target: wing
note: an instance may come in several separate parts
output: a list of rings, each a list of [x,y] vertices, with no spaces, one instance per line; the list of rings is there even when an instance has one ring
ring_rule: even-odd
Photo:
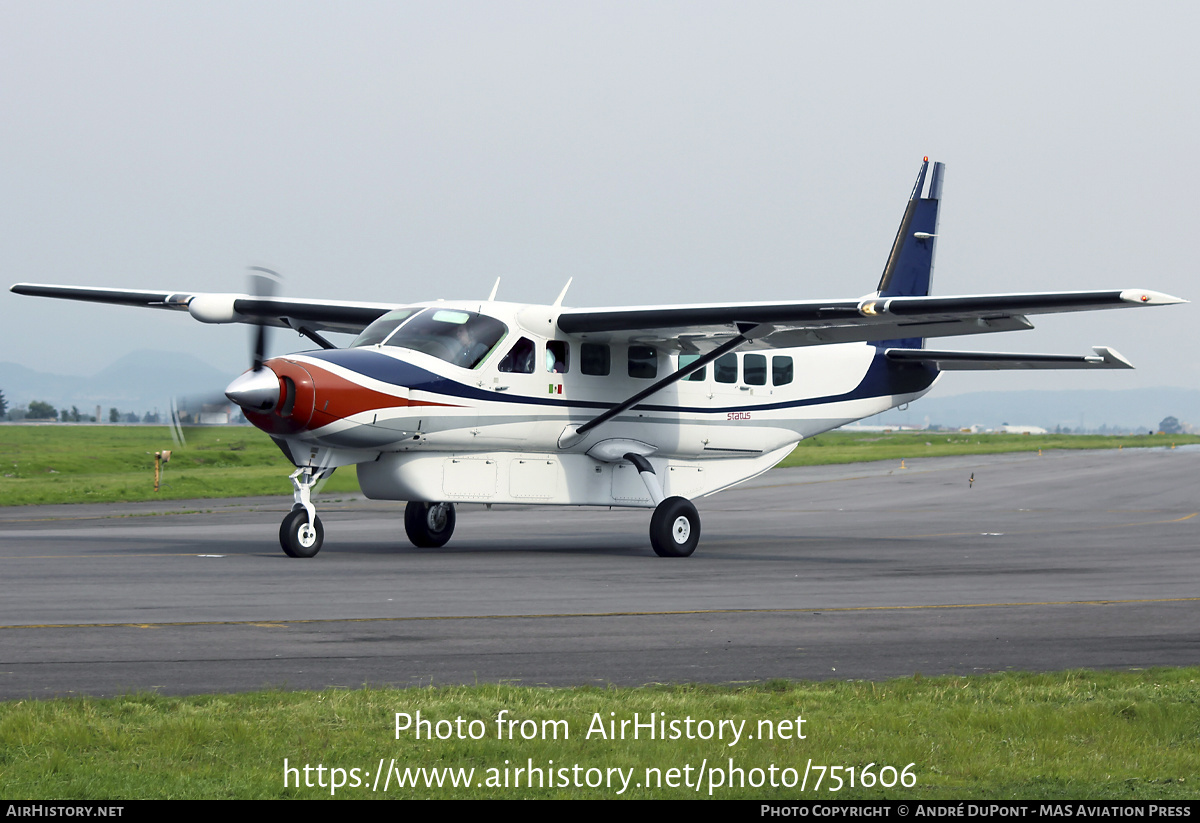
[[[258,298],[244,294],[150,291],[65,286],[21,283],[10,288],[16,294],[188,312],[195,319],[208,323],[250,323],[295,328],[302,326],[314,331],[331,331],[357,334],[381,315],[397,307],[393,304],[327,300],[271,298]]]
[[[1188,301],[1154,291],[1129,289],[1123,290],[1000,294],[994,295],[881,297],[875,294],[861,299],[821,300],[778,303],[750,303],[564,310],[556,319],[560,331],[583,338],[647,343],[690,352],[709,351],[747,329],[758,326],[747,348],[783,348],[851,342],[867,342],[962,335],[1033,328],[1027,315],[1175,304]]]
[[[911,363],[931,363],[941,371],[974,370],[1049,369],[1132,369],[1133,365],[1116,351],[1107,347],[1093,347],[1094,355],[1022,354],[993,352],[952,351],[921,349],[888,348],[884,355],[891,361]]]

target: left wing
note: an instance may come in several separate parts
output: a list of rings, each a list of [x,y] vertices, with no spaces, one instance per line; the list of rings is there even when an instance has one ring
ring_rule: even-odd
[[[556,323],[564,333],[588,338],[650,343],[688,351],[707,351],[732,338],[742,329],[761,326],[748,348],[781,348],[851,342],[868,342],[926,337],[939,337],[1033,328],[1026,315],[1174,304],[1188,301],[1158,292],[1130,289],[1122,290],[1002,294],[994,295],[881,297],[875,294],[861,299],[822,300],[779,303],[750,303],[563,310]]]
[[[188,312],[195,319],[208,323],[249,323],[290,328],[304,327],[314,331],[330,331],[357,334],[378,317],[395,308],[396,304],[325,300],[257,297],[245,294],[154,291],[66,286],[22,283],[13,286],[10,290],[16,294]]]

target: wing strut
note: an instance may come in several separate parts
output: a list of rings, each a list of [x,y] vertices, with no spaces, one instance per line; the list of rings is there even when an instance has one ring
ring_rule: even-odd
[[[574,433],[577,438],[634,406],[646,398],[703,367],[723,355],[750,341],[769,334],[774,330],[772,326],[765,324],[738,323],[739,334],[715,349],[669,375],[578,427]]]
[[[338,348],[337,346],[324,337],[308,327],[300,324],[289,317],[284,319],[290,327],[301,335],[308,338],[326,350]]]

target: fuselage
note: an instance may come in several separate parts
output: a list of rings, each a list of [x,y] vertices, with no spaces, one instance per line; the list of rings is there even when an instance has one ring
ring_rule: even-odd
[[[682,342],[671,348],[603,334],[574,336],[553,333],[553,308],[499,303],[438,303],[400,308],[368,327],[349,348],[307,352],[268,360],[265,365],[279,380],[279,399],[268,412],[247,411],[247,419],[271,435],[297,466],[357,465],[363,491],[376,498],[642,506],[652,503],[621,456],[630,448],[659,466],[666,485],[690,498],[711,493],[771,468],[800,440],[915,399],[930,389],[937,372],[888,363],[879,346],[859,343],[784,349],[753,349],[729,353],[578,438],[572,430],[695,359]]]

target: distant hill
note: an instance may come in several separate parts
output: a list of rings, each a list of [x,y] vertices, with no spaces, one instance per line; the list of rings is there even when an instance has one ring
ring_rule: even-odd
[[[60,409],[76,405],[82,413],[93,414],[96,405],[100,405],[105,416],[111,406],[125,412],[168,411],[172,397],[200,394],[219,394],[235,375],[221,371],[187,353],[139,350],[122,357],[106,368],[92,375],[71,376],[38,372],[16,363],[0,362],[0,387],[11,407],[26,405],[33,400],[42,400]]]
[[[944,397],[929,397],[914,402],[906,411],[892,410],[864,421],[865,424],[918,425],[925,423],[960,428],[976,424],[990,428],[1004,424],[1040,426],[1054,432],[1056,427],[1095,430],[1102,427],[1153,430],[1166,416],[1174,416],[1181,422],[1200,427],[1200,390],[1170,387],[1140,390],[1103,390],[976,392]]]

